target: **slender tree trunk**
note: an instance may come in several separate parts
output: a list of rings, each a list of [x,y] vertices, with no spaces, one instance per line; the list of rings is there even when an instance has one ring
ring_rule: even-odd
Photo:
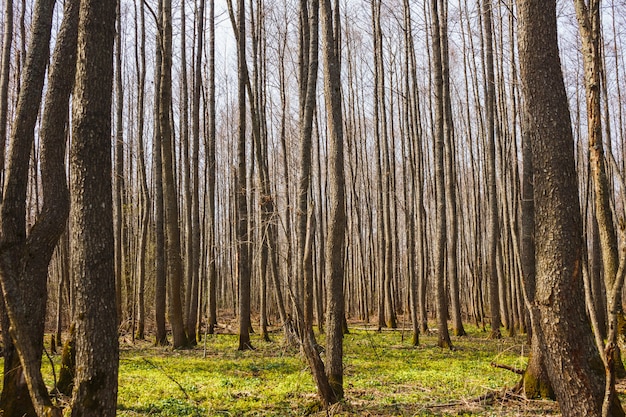
[[[122,288],[126,281],[127,272],[125,261],[125,251],[126,233],[124,208],[125,204],[124,157],[123,103],[124,99],[122,80],[121,13],[121,9],[118,1],[117,8],[117,23],[115,53],[115,90],[116,100],[115,113],[116,137],[114,149],[115,154],[114,171],[115,177],[114,181],[115,201],[114,205],[115,239],[115,267],[116,289],[116,305],[118,325],[126,319],[130,318],[128,307],[128,301],[130,294],[126,291],[127,304],[125,309],[124,305]]]
[[[583,48],[583,60],[585,72],[585,81],[590,159],[590,167],[594,189],[595,215],[598,228],[598,234],[602,258],[605,285],[607,294],[612,293],[616,282],[619,262],[617,236],[612,216],[610,198],[610,186],[604,153],[602,134],[601,96],[601,58],[600,43],[601,39],[600,18],[600,0],[589,0],[588,6],[584,0],[574,0]],[[626,372],[623,365],[616,340],[609,340],[608,344],[614,344],[616,348],[615,369],[619,376],[624,376]],[[621,303],[614,310],[608,309],[609,327],[612,321],[610,316],[616,313],[623,321]],[[617,293],[621,293],[621,288],[616,288]]]
[[[487,187],[489,202],[489,216],[487,233],[488,237],[488,250],[487,254],[490,310],[491,318],[491,332],[490,337],[496,339],[501,337],[500,328],[501,324],[500,311],[499,284],[497,264],[498,250],[500,238],[496,184],[495,139],[495,84],[493,54],[492,27],[492,0],[483,0],[482,7],[482,12],[484,24],[484,38],[486,83],[485,88],[487,136],[486,141],[486,163]]]
[[[205,149],[207,170],[207,194],[206,198],[208,209],[209,224],[208,225],[208,240],[206,244],[208,253],[208,288],[207,286],[208,333],[213,335],[217,320],[217,275],[215,246],[216,226],[216,200],[215,196],[216,178],[216,159],[215,155],[216,147],[216,113],[215,104],[216,100],[215,85],[215,0],[209,0],[209,14],[208,18],[209,24],[208,91],[208,133],[207,144]]]
[[[445,130],[444,132],[445,118],[444,88],[442,59],[440,15],[440,0],[431,0],[433,65],[435,82],[435,124],[434,131],[435,137],[434,150],[435,172],[436,202],[437,211],[436,228],[435,269],[437,315],[439,331],[438,345],[443,348],[452,348],[452,344],[449,336],[447,324],[448,311],[447,306],[447,297],[445,289],[445,257],[447,241],[447,231],[444,155]]]
[[[172,152],[171,95],[172,82],[171,78],[172,56],[172,20],[171,0],[162,0],[162,11],[163,27],[161,73],[159,101],[159,127],[161,135],[162,170],[163,174],[163,197],[165,213],[166,251],[169,301],[168,318],[172,328],[173,348],[184,348],[188,346],[189,342],[185,333],[183,318],[182,298],[183,272],[182,264],[177,195],[174,173],[174,156]]]
[[[146,263],[148,232],[150,220],[150,211],[151,201],[149,193],[145,162],[145,154],[143,138],[144,132],[144,104],[146,69],[145,60],[145,11],[143,2],[139,2],[139,16],[135,18],[140,25],[140,32],[138,38],[139,53],[136,56],[136,66],[138,77],[137,106],[137,113],[138,117],[137,124],[138,164],[141,199],[141,219],[137,266],[137,338],[141,340],[145,339],[145,293],[146,271]],[[137,12],[137,4],[135,4],[135,12]]]
[[[321,18],[322,50],[324,73],[324,86],[329,146],[328,174],[329,184],[329,211],[326,247],[327,312],[327,330],[326,371],[334,396],[331,403],[343,399],[343,339],[345,315],[344,298],[344,273],[346,216],[345,209],[345,186],[343,144],[343,120],[341,100],[341,71],[338,42],[341,28],[338,16],[338,4],[331,5],[330,0],[321,0]]]
[[[5,0],[3,43],[0,79],[0,189],[3,189],[4,180],[5,162],[8,115],[8,98],[9,90],[11,55],[13,36],[13,0]]]
[[[168,345],[165,316],[166,312],[166,297],[167,289],[165,246],[165,211],[164,206],[162,141],[161,124],[155,121],[160,120],[161,109],[161,102],[160,98],[162,85],[161,81],[163,48],[163,35],[160,30],[157,35],[155,75],[154,124],[153,163],[155,198],[155,315],[156,326],[155,343],[158,347]],[[163,28],[163,1],[158,1],[157,26]]]
[[[251,278],[249,248],[247,191],[246,144],[246,55],[246,28],[245,0],[238,0],[237,18],[236,27],[237,32],[238,74],[238,105],[239,113],[238,125],[236,189],[237,223],[237,276],[239,284],[239,350],[252,349],[250,334],[251,320],[250,316]]]

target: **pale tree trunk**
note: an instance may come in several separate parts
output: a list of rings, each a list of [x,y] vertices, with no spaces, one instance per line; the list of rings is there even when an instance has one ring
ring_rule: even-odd
[[[8,112],[8,96],[9,90],[11,54],[13,38],[13,0],[5,0],[3,43],[0,79],[0,181],[0,191],[3,187],[3,183],[5,167],[6,139],[7,134]]]
[[[184,299],[183,317],[185,332],[191,345],[196,344],[195,329],[195,314],[191,315],[190,309],[194,295],[194,285],[196,301],[197,301],[197,284],[198,270],[195,266],[193,250],[193,234],[197,235],[201,232],[193,227],[193,214],[192,191],[194,185],[191,178],[191,173],[193,162],[190,156],[189,123],[189,95],[187,69],[186,44],[186,36],[180,36],[180,46],[179,50],[180,60],[179,117],[179,127],[181,152],[182,176],[182,217],[181,221],[184,231],[182,235],[181,250],[184,254],[183,277]],[[180,6],[180,33],[186,33],[186,24],[185,1],[181,1]]]
[[[492,0],[484,0],[482,4],[482,11],[484,22],[484,37],[486,84],[485,89],[486,127],[486,161],[487,191],[489,200],[487,237],[488,243],[487,261],[488,265],[489,297],[491,320],[491,330],[490,337],[496,339],[501,337],[500,328],[501,324],[499,292],[499,284],[497,264],[498,250],[500,239],[496,182],[495,119],[495,84],[493,54],[492,27]]]
[[[48,267],[55,247],[65,227],[69,209],[69,200],[65,171],[66,125],[68,118],[68,103],[74,80],[73,64],[68,71],[64,66],[75,61],[79,2],[68,1],[65,6],[63,22],[59,33],[51,67],[45,106],[40,133],[43,205],[28,236],[26,230],[26,192],[28,185],[29,157],[33,145],[35,128],[49,54],[49,45],[54,2],[42,1],[35,4],[32,35],[26,60],[23,83],[18,98],[17,112],[13,128],[0,222],[1,228],[0,276],[6,311],[10,321],[10,334],[19,358],[19,364],[9,356],[4,360],[18,367],[5,375],[1,403],[5,416],[22,415],[34,412],[38,415],[61,415],[60,410],[52,406],[40,369],[43,346]],[[32,402],[24,396],[23,381],[26,381]]]
[[[589,0],[588,4],[583,0],[574,0],[583,49],[582,53],[585,72],[585,83],[587,110],[590,167],[594,189],[595,216],[597,222],[605,285],[607,294],[611,294],[616,284],[619,261],[617,236],[612,216],[610,198],[610,186],[604,152],[602,136],[601,96],[601,58],[600,43],[601,39],[600,18],[600,0]],[[614,362],[615,371],[622,377],[626,374],[616,340],[607,340],[608,344],[614,345],[616,356]],[[623,316],[621,305],[610,306],[607,302],[609,330],[614,321],[612,315]],[[621,293],[621,288],[617,287],[616,291]]]
[[[544,362],[563,415],[584,415],[592,417],[601,415],[605,383],[603,363],[594,341],[586,313],[581,269],[582,245],[581,219],[574,159],[572,130],[557,43],[556,1],[523,0],[518,3],[519,42],[521,79],[529,121],[534,172],[536,283],[533,301],[530,305],[534,331],[545,354]],[[617,397],[611,410],[613,416],[624,416]]]

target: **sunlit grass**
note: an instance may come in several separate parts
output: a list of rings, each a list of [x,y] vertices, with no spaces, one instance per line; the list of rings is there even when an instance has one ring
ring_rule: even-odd
[[[155,348],[148,342],[138,342],[132,346],[123,343],[120,358],[118,416],[298,416],[314,414],[325,415],[320,409],[315,386],[305,361],[297,349],[284,347],[281,334],[276,333],[271,344],[253,337],[254,351],[238,352],[236,335],[219,334],[206,340],[206,358],[203,340],[195,349],[175,351],[170,348]],[[345,336],[344,354],[346,402],[332,411],[333,415],[434,415],[451,415],[430,406],[477,397],[489,391],[514,386],[520,376],[491,366],[492,361],[520,368],[525,367],[525,338],[489,340],[486,334],[471,328],[468,337],[453,338],[454,350],[442,350],[436,346],[436,335],[421,335],[420,347],[411,347],[409,332],[368,330],[358,326]],[[52,386],[52,373],[45,357],[43,370],[47,382]],[[499,415],[485,407],[481,410],[460,415]],[[59,356],[54,355],[54,361],[58,371]],[[324,344],[323,334],[318,340]]]

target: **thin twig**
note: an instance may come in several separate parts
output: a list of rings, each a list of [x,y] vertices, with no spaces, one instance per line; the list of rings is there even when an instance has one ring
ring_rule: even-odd
[[[143,358],[144,361],[156,369],[160,370],[166,377],[176,384],[185,396],[185,397],[189,401],[190,397],[182,385],[166,372],[162,367],[158,365],[146,358]]]

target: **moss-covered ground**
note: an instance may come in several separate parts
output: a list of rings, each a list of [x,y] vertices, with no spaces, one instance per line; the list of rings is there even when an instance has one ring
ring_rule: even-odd
[[[520,377],[512,372],[490,366],[494,362],[524,369],[528,347],[524,337],[490,340],[487,333],[469,328],[469,336],[453,338],[454,350],[442,350],[436,346],[436,335],[421,335],[421,346],[412,348],[410,333],[399,330],[378,332],[356,324],[345,338],[345,402],[326,410],[321,410],[313,381],[304,359],[296,348],[284,346],[281,333],[273,333],[273,342],[265,342],[253,336],[254,351],[237,352],[237,337],[228,333],[210,336],[193,349],[176,351],[171,349],[154,347],[147,342],[121,343],[118,416],[294,416],[312,415],[321,416],[429,416],[438,415],[479,416],[556,415],[555,403],[539,401],[530,402],[514,396],[481,402],[476,400],[485,394],[513,387]],[[52,374],[49,361],[44,360],[44,373],[52,386]],[[54,355],[53,360],[58,373],[60,357]]]

